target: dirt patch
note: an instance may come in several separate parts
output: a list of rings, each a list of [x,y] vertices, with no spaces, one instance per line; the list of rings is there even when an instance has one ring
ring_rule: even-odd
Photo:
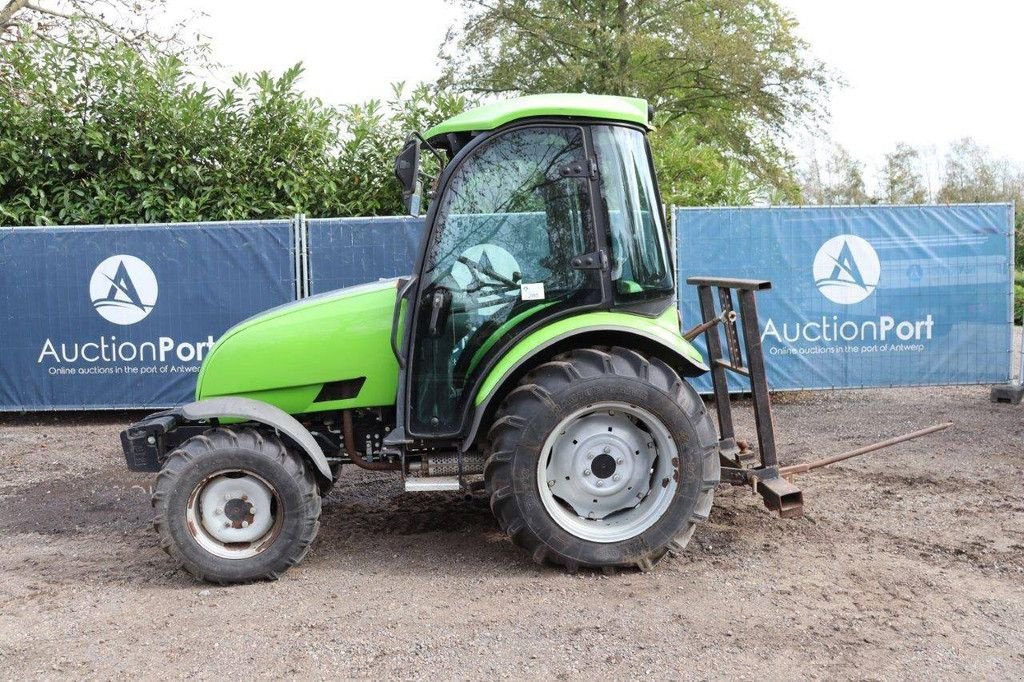
[[[692,679],[766,677],[886,679],[971,677],[1020,679],[1024,671],[1024,407],[990,404],[986,387],[787,394],[778,397],[775,413],[780,451],[786,462],[804,461],[941,421],[955,421],[954,429],[797,479],[806,497],[806,515],[798,520],[777,520],[745,488],[719,488],[713,513],[683,555],[663,561],[653,573],[568,574],[535,565],[498,531],[484,497],[441,494],[405,494],[392,476],[348,469],[325,503],[321,534],[306,561],[277,582],[219,589],[194,582],[162,553],[150,525],[149,476],[129,474],[123,467],[116,433],[136,414],[0,415],[0,667],[5,677],[144,676],[480,677],[631,678],[652,675]],[[753,434],[750,414],[739,412],[738,430]]]

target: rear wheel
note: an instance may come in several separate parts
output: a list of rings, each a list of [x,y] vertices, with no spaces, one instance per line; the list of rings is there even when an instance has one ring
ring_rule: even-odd
[[[515,543],[527,549],[538,562],[550,561],[570,568],[636,566],[647,571],[670,549],[683,549],[695,530],[695,524],[707,518],[720,475],[715,429],[699,396],[666,364],[623,348],[577,350],[541,366],[529,373],[503,403],[488,437],[492,445],[485,472],[492,508],[501,526]]]
[[[321,502],[314,475],[300,458],[288,450],[277,436],[246,428],[214,428],[190,439],[170,454],[159,475],[153,499],[156,514],[154,522],[163,548],[197,578],[220,583],[232,583],[263,579],[274,579],[305,556],[318,529]]]

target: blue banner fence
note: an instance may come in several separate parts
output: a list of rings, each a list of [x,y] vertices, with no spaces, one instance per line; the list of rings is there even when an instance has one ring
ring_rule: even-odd
[[[215,339],[231,325],[264,309],[294,300],[296,293],[296,251],[291,220],[221,223],[23,228],[0,228],[0,410],[27,410],[162,407],[190,400],[201,361]]]
[[[262,310],[312,294],[411,272],[423,230],[423,220],[413,217],[306,219],[299,215],[291,220],[148,225],[0,228],[0,411],[163,407],[190,401],[200,363],[214,340],[230,326]],[[774,289],[758,295],[770,385],[775,390],[937,384],[1000,383],[1012,378],[1012,205],[990,204],[912,207],[674,209],[673,214],[684,328],[699,321],[694,290],[683,283],[686,276],[713,275],[770,279]],[[707,392],[710,383],[701,379],[697,388]]]
[[[1009,204],[978,205],[736,208],[678,209],[674,212],[680,278],[679,299],[684,321],[700,319],[696,290],[685,285],[685,276],[701,275],[771,280],[773,289],[757,294],[769,386],[776,390],[1000,383],[1010,381],[1013,369],[1013,206]],[[705,393],[710,390],[710,376],[697,379],[697,389]]]

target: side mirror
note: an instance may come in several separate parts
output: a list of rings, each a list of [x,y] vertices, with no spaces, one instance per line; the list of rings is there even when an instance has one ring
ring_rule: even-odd
[[[402,150],[395,160],[394,173],[402,188],[403,200],[407,210],[410,214],[419,215],[419,203],[420,185],[419,180],[420,146],[419,141],[416,136],[412,135],[407,140]]]

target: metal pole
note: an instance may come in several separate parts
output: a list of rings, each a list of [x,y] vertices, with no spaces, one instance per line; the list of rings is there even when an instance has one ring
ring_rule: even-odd
[[[769,390],[766,377],[762,346],[754,290],[739,290],[740,315],[747,357],[747,364],[754,408],[755,423],[759,444],[762,466],[767,468],[776,467],[778,463]]]
[[[1016,239],[1014,219],[1015,211],[1015,201],[1011,201],[1009,207],[1009,255],[1010,277],[1010,307],[1009,316],[1011,329],[1010,368],[1011,375],[1010,383],[1020,387],[1024,382],[1024,338],[1018,354],[1020,359],[1016,379],[1013,375],[1013,354],[1016,347],[1016,332],[1014,323],[1015,297],[1016,288],[1015,284],[1016,266],[1015,259]]]
[[[310,274],[309,261],[308,222],[305,214],[300,214],[300,233],[302,254],[301,252],[303,298],[308,297],[310,293]]]
[[[829,457],[807,463],[792,465],[780,468],[779,476],[788,476],[793,474],[802,473],[875,451],[946,429],[953,425],[952,422],[945,422],[905,434]]]
[[[711,369],[716,411],[719,423],[720,439],[732,445],[735,438],[726,372],[719,362],[722,358],[721,339],[718,328],[713,326],[706,330],[705,337],[708,354],[708,364]],[[703,320],[709,322],[716,319],[714,302],[710,286],[704,285],[698,285],[698,296]]]
[[[301,219],[299,214],[295,214],[292,219],[291,224],[293,256],[293,262],[295,282],[295,298],[298,300],[303,298],[303,288],[300,257],[302,248],[300,235],[301,229]]]

